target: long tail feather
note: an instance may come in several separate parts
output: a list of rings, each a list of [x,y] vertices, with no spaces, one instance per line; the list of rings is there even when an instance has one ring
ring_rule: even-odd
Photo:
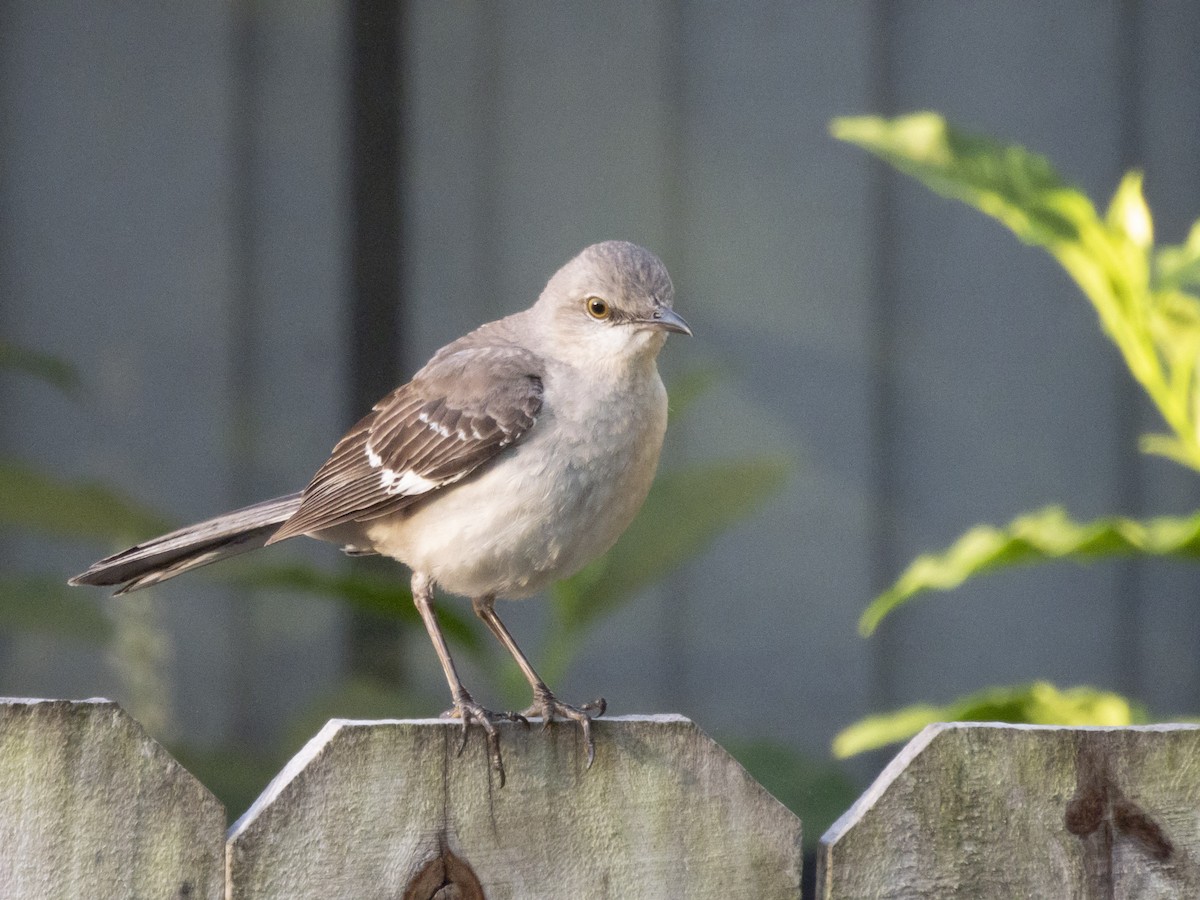
[[[115,594],[124,594],[167,580],[187,571],[262,547],[286,520],[299,508],[301,495],[297,493],[252,505],[178,530],[142,543],[95,563],[84,572],[68,580],[71,585],[120,585]]]

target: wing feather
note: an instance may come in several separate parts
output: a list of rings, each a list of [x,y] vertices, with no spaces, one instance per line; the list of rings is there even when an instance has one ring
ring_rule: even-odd
[[[352,522],[366,521],[404,509],[421,498],[457,482],[523,438],[534,427],[542,405],[543,366],[535,354],[511,343],[487,340],[486,327],[442,349],[413,380],[385,397],[338,442],[303,493],[300,507],[272,538],[271,542]]]

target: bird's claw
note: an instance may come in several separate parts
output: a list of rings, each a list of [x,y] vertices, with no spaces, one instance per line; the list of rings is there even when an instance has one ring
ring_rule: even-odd
[[[592,718],[603,715],[606,710],[606,702],[603,698],[575,707],[561,702],[542,684],[534,689],[533,704],[521,714],[521,717],[538,716],[542,717],[542,730],[546,729],[555,717],[578,723],[585,742],[587,757],[586,767],[590,769],[595,759],[595,747],[591,727]]]
[[[479,725],[484,730],[490,769],[496,774],[500,787],[504,786],[506,779],[500,747],[500,736],[496,722],[512,722],[530,728],[529,716],[542,717],[542,730],[555,718],[574,721],[579,724],[585,742],[588,768],[592,766],[595,756],[595,747],[591,727],[591,718],[605,714],[607,704],[603,698],[576,707],[560,702],[545,686],[535,689],[533,704],[523,712],[497,712],[489,710],[477,703],[465,691],[455,699],[453,708],[443,713],[442,718],[456,718],[461,721],[460,740],[455,756],[461,756],[466,747],[471,723]]]
[[[500,787],[504,786],[506,779],[500,747],[500,735],[495,723],[501,721],[516,722],[528,727],[529,723],[525,715],[512,712],[494,712],[483,707],[464,692],[462,696],[455,698],[453,708],[443,713],[442,718],[458,718],[461,722],[461,737],[456,756],[461,756],[466,747],[468,736],[468,726],[473,723],[478,725],[484,730],[490,769],[496,774]]]

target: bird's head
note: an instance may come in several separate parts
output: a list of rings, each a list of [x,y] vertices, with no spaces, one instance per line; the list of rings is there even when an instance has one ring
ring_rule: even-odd
[[[610,241],[591,245],[566,264],[551,278],[537,303],[548,325],[548,336],[557,347],[570,348],[570,354],[598,363],[612,363],[624,366],[637,361],[653,361],[670,332],[691,335],[691,330],[683,319],[673,311],[674,289],[666,268],[656,256],[638,245],[621,241]]]

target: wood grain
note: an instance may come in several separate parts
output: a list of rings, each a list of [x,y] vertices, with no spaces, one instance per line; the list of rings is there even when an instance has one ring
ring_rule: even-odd
[[[818,862],[819,897],[830,898],[1189,897],[1200,896],[1200,815],[1200,726],[1170,725],[1117,729],[973,724],[938,724],[927,727],[893,760],[872,786],[823,836]]]
[[[363,722],[333,720],[299,753],[229,833],[228,873],[231,898],[427,897],[452,882],[464,898],[482,894],[488,898],[636,897],[655,898],[798,897],[801,866],[801,823],[749,777],[739,764],[688,720],[678,716],[603,718],[595,723],[597,757],[589,771],[577,729],[557,722],[547,731],[504,726],[502,740],[508,779],[502,790],[489,771],[477,730],[473,729],[465,753],[458,757],[459,726],[443,720]]]
[[[0,848],[0,896],[8,900],[53,900],[57,898],[180,898],[216,900],[222,897],[222,832],[226,814],[216,799],[114,703],[107,701],[28,700],[0,698]]]

